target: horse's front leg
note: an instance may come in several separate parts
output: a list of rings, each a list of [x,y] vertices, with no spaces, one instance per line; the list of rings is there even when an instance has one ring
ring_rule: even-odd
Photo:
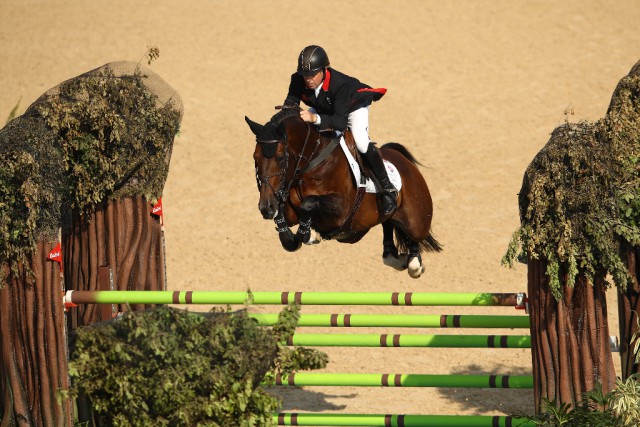
[[[299,216],[299,226],[295,235],[295,239],[300,242],[306,244],[309,242],[311,235],[311,218],[309,214],[303,211],[303,214]]]
[[[300,205],[300,214],[298,215],[299,223],[299,227],[296,233],[296,240],[308,245],[316,244],[320,243],[322,239],[319,233],[311,229],[312,219],[312,214],[318,211],[320,204],[320,199],[315,196],[304,198]]]
[[[283,248],[288,251],[291,252],[297,251],[301,246],[301,242],[297,240],[295,236],[289,227],[285,218],[284,205],[280,204],[278,211],[274,219],[279,236],[280,241]],[[287,217],[291,217],[288,214]]]
[[[319,244],[322,240],[321,236],[315,230],[311,229],[312,220],[310,216],[300,215],[299,226],[295,235],[296,240],[307,245]]]

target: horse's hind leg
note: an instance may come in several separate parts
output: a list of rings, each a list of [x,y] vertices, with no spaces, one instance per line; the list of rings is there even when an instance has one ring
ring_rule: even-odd
[[[405,259],[405,267],[412,278],[419,278],[424,273],[425,269],[422,262],[421,253],[422,249],[421,242],[415,240],[407,235],[407,234],[403,229],[396,225],[395,231],[397,240],[401,252],[407,251],[407,254],[401,254],[400,257]]]
[[[409,275],[413,278],[418,278],[422,275],[425,270],[423,263],[422,263],[420,243],[412,240],[409,244],[409,250],[407,266]]]
[[[398,250],[394,242],[393,235],[394,226],[388,221],[382,223],[383,231],[383,252],[382,256],[384,265],[390,266],[399,271],[404,271],[407,267],[407,255],[398,255]]]

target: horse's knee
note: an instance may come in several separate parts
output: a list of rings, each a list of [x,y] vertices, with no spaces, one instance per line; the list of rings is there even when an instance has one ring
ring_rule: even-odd
[[[309,197],[305,197],[300,206],[301,210],[307,213],[310,213],[319,209],[320,205],[320,198],[316,196],[307,196]]]

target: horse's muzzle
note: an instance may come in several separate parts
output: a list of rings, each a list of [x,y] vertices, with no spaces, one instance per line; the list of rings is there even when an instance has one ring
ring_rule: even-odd
[[[268,202],[264,204],[260,203],[259,205],[259,209],[264,219],[269,220],[274,218],[277,212],[277,205],[276,205],[272,203]]]

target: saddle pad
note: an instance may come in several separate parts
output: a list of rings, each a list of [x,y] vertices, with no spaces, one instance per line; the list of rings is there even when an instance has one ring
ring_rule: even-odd
[[[377,191],[375,185],[371,179],[367,177],[363,177],[358,163],[349,150],[343,136],[340,139],[340,145],[349,163],[353,176],[358,187],[364,187],[367,193],[376,193]],[[390,162],[383,159],[384,164],[391,182],[398,191],[401,189],[402,185],[401,177],[396,167]]]

